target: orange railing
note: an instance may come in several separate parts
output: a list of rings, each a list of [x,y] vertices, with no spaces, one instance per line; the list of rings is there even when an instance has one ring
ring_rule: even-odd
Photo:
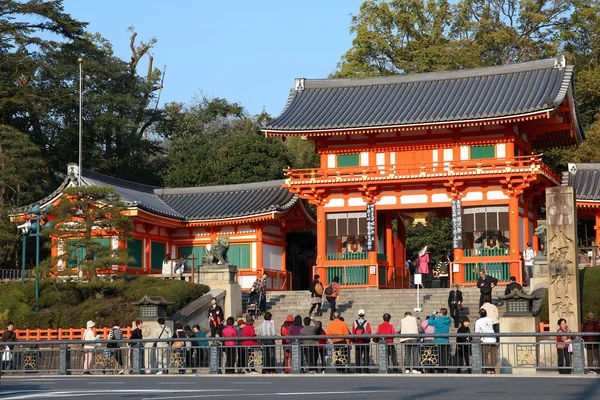
[[[51,340],[82,340],[85,328],[60,328],[56,329],[14,329],[17,336],[17,340],[22,341]],[[100,336],[102,339],[106,339],[111,328],[106,326],[105,328],[95,328],[95,334]],[[121,329],[126,338],[130,337],[132,329],[131,327],[122,327]]]
[[[461,176],[506,173],[521,173],[527,171],[543,174],[556,183],[561,183],[561,176],[554,172],[542,162],[541,155],[515,157],[511,159],[481,159],[419,164],[367,166],[318,169],[287,169],[285,172],[288,177],[286,184],[291,184],[304,182],[317,183],[333,183],[389,179],[396,180],[419,179],[426,177],[437,178],[451,176]]]

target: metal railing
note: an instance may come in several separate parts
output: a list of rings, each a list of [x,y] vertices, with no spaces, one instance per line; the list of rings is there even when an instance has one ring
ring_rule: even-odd
[[[594,353],[600,345],[600,334],[578,333],[569,333],[573,338],[570,349],[557,341],[556,333],[503,333],[491,334],[393,335],[305,336],[234,338],[198,338],[168,339],[123,340],[118,342],[102,340],[95,342],[77,340],[0,343],[2,373],[25,373],[34,371],[62,375],[88,373],[93,374],[216,373],[369,373],[470,373],[474,374],[489,373],[513,374],[520,373],[555,373],[580,375],[600,369],[600,360],[594,358]],[[596,338],[594,342],[582,342],[581,336]],[[499,342],[487,343],[498,338]]]
[[[22,275],[22,271],[19,269],[0,269],[0,281],[9,280],[20,280]]]

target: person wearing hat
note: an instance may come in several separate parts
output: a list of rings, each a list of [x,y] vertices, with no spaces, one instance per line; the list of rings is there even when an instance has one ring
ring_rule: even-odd
[[[600,336],[582,336],[586,350],[587,362],[587,366],[589,370],[589,374],[596,375],[600,372]],[[581,326],[581,333],[600,333],[600,323],[598,322],[594,313],[591,312],[586,315],[586,321]],[[596,360],[596,368],[594,368],[594,360]]]
[[[463,298],[462,293],[459,289],[459,285],[455,283],[453,285],[453,289],[450,291],[448,299],[448,305],[452,319],[454,320],[454,327],[458,329],[460,322],[460,311],[462,310],[462,306]]]
[[[528,241],[527,247],[523,253],[523,258],[525,266],[525,270],[527,279],[527,286],[530,287],[530,281],[533,276],[534,272],[534,259],[536,256],[536,254],[532,247],[532,243]]]
[[[286,339],[282,339],[282,344],[284,347],[284,373],[290,373],[292,369],[291,368],[291,346],[292,340]],[[280,329],[280,333],[282,337],[287,337],[291,336],[291,326],[294,321],[294,315],[288,315]]]
[[[83,335],[83,340],[90,343],[85,343],[83,347],[84,349],[84,364],[83,368],[84,370],[84,374],[90,375],[92,373],[88,370],[90,369],[93,358],[93,351],[95,347],[97,347],[94,341],[99,339],[99,336],[95,334],[93,329],[95,325],[94,321],[90,320],[86,322],[86,328]]]
[[[355,361],[357,369],[356,373],[369,373],[369,369],[368,369],[370,361],[369,346],[370,339],[355,339]],[[372,334],[370,323],[365,318],[365,312],[363,308],[358,311],[358,319],[355,320],[352,326],[352,335],[368,335]],[[367,367],[361,369],[360,366]]]

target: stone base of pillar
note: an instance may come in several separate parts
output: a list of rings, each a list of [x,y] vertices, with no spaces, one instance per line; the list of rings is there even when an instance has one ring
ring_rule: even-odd
[[[538,288],[548,288],[550,281],[550,275],[549,271],[548,260],[546,256],[537,256],[534,260],[534,272],[533,277],[531,280],[531,285],[528,292],[531,292]]]
[[[223,310],[226,317],[232,316],[237,318],[242,316],[242,302],[241,287],[237,281],[237,267],[233,265],[228,264],[226,265],[218,265],[200,268],[200,282],[207,285],[212,289],[223,289],[226,293],[224,301]]]
[[[537,371],[537,358],[538,348],[536,344],[536,338],[532,336],[530,337],[501,337],[500,343],[507,343],[503,347],[509,351],[499,353],[503,355],[498,361],[500,365],[500,374],[527,375],[535,375]],[[504,333],[511,333],[536,332],[539,325],[539,318],[531,316],[505,316],[500,318],[500,331]]]

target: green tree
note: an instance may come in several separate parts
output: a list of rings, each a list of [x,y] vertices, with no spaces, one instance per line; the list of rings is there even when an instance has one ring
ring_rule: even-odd
[[[40,157],[39,149],[33,144],[27,135],[7,125],[0,125],[0,261],[0,265],[5,267],[14,266],[17,259],[19,237],[14,223],[10,222],[9,215],[14,208],[35,201],[43,195],[43,187],[48,185],[43,178],[43,170],[44,164]]]
[[[406,226],[406,253],[409,258],[417,254],[424,246],[428,246],[428,249],[431,253],[432,260],[441,261],[442,257],[449,252],[453,252],[453,245],[452,222],[451,218],[429,218],[430,226],[423,226],[419,225],[415,227],[410,225]]]
[[[367,0],[362,4],[358,15],[353,16],[350,30],[355,36],[352,47],[343,56],[334,77],[370,76],[417,72],[423,72],[503,64],[510,62],[524,61],[557,54],[560,42],[556,39],[564,25],[571,9],[572,0],[462,0],[452,6],[448,0]]]
[[[65,250],[65,258],[50,260],[50,268],[60,263],[71,265],[79,263],[82,271],[86,271],[89,276],[90,282],[97,279],[96,270],[101,269],[109,269],[111,265],[128,265],[132,260],[126,248],[112,249],[110,245],[106,246],[97,239],[101,237],[112,237],[116,236],[121,240],[129,240],[133,226],[128,216],[124,214],[126,206],[112,187],[69,187],[64,190],[58,204],[52,210],[54,227],[49,229],[44,232],[55,241],[61,242]]]
[[[223,99],[203,99],[200,103],[187,108],[175,105],[168,106],[171,113],[169,123],[161,125],[171,132],[172,141],[169,146],[168,157],[168,169],[165,176],[165,183],[170,186],[191,186],[243,183],[279,179],[283,179],[283,170],[292,164],[287,151],[279,138],[266,138],[259,128],[257,121],[265,117],[260,115],[255,119],[246,117],[240,104],[230,103]]]

